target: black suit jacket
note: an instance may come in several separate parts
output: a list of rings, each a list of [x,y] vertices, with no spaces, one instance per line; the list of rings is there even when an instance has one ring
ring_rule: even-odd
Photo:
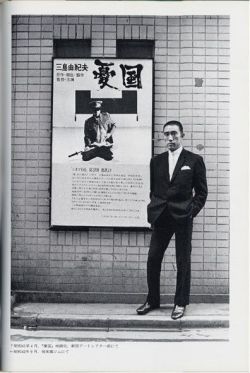
[[[207,192],[206,169],[202,157],[187,150],[183,149],[180,155],[171,180],[169,178],[169,173],[168,152],[165,152],[151,159],[150,168],[150,173],[151,177],[150,184],[151,188],[150,195],[151,200],[148,206],[148,222],[153,225],[162,212],[167,208],[170,215],[177,221],[184,221],[189,218],[197,215],[204,205],[207,197]]]

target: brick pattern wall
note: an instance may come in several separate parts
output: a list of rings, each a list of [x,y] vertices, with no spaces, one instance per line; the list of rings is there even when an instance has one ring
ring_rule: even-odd
[[[146,39],[155,41],[154,77],[154,151],[157,155],[165,150],[161,127],[167,120],[178,119],[182,121],[186,134],[184,142],[185,147],[203,156],[207,167],[209,194],[206,206],[195,220],[193,238],[192,265],[192,295],[195,300],[224,299],[228,296],[229,264],[229,60],[229,18],[217,16],[152,17],[14,16],[13,21],[13,34],[12,147],[12,284],[13,290],[97,293],[108,294],[107,301],[114,293],[127,294],[127,301],[143,299],[147,291],[146,278],[146,263],[150,232],[92,228],[87,231],[49,231],[50,196],[51,116],[52,70],[53,39],[91,39],[92,56],[116,57],[116,39]],[[175,290],[175,277],[176,271],[174,249],[174,242],[170,243],[162,268],[161,291],[170,300]]]

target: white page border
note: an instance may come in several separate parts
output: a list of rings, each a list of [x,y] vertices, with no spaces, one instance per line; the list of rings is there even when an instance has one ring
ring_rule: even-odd
[[[2,102],[4,110],[5,126],[3,130],[5,163],[4,182],[4,218],[2,223],[4,252],[3,257],[3,267],[6,271],[3,292],[5,306],[3,314],[4,338],[8,340],[9,329],[10,271],[10,163],[11,93],[11,16],[15,14],[22,15],[85,15],[158,15],[162,16],[185,15],[229,15],[231,19],[231,172],[231,232],[230,277],[230,342],[225,343],[213,342],[191,343],[129,343],[121,344],[119,351],[100,353],[88,354],[88,359],[83,362],[81,356],[73,362],[61,361],[61,370],[102,371],[181,371],[247,371],[248,327],[248,304],[249,289],[248,266],[249,262],[248,245],[248,173],[249,169],[248,144],[248,107],[249,103],[248,86],[248,37],[248,2],[242,1],[212,1],[162,2],[90,1],[48,1],[13,1],[2,4],[4,17],[3,28],[5,32],[3,51],[5,71],[3,84],[5,93]],[[35,367],[42,371],[55,369],[47,360],[29,365],[29,370]],[[5,357],[3,361],[5,370],[9,366],[8,343],[3,346]],[[16,366],[15,370],[28,369],[23,360],[23,365]]]

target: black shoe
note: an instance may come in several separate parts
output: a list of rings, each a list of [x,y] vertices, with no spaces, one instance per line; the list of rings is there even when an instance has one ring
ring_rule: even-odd
[[[185,306],[181,306],[175,305],[172,311],[171,318],[174,320],[176,320],[183,317],[184,315],[185,310]]]
[[[159,308],[159,306],[152,306],[147,302],[146,302],[141,306],[136,310],[136,311],[138,315],[144,315],[153,310]]]

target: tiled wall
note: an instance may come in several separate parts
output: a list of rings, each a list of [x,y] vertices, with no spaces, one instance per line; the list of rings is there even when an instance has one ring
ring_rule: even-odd
[[[13,72],[12,151],[12,274],[13,290],[50,294],[59,291],[62,300],[74,300],[78,296],[80,301],[141,301],[147,291],[146,278],[146,263],[150,232],[92,228],[87,231],[49,231],[50,189],[52,61],[53,39],[91,39],[92,56],[116,57],[116,39],[144,39],[155,40],[154,77],[154,153],[158,154],[165,150],[161,127],[167,120],[178,119],[182,121],[185,131],[184,147],[204,156],[207,170],[209,193],[206,206],[196,219],[194,225],[192,259],[192,287],[191,292],[193,301],[226,300],[228,295],[229,275],[229,77],[229,18],[219,16],[150,17],[14,16],[13,21]],[[161,291],[165,301],[171,301],[175,288],[175,266],[174,245],[173,241],[166,254],[162,268]]]

